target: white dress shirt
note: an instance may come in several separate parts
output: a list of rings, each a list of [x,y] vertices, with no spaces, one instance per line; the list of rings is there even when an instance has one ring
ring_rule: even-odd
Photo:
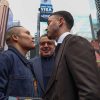
[[[57,44],[61,43],[59,44],[61,44],[66,36],[69,34],[72,34],[70,32],[66,32],[62,34],[58,39]]]

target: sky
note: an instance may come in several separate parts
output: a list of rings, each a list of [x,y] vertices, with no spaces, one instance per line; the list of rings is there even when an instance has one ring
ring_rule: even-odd
[[[39,12],[38,9],[40,6],[40,4],[41,0],[8,0],[9,4],[9,6],[12,12],[13,12],[13,16],[14,20],[18,20],[22,23],[20,24],[30,30],[30,32],[34,35],[35,32],[36,34],[37,30],[37,17]],[[64,10],[66,10],[72,13],[72,15],[89,15],[91,11],[90,9],[89,0],[51,0],[51,4],[53,5],[53,11]]]

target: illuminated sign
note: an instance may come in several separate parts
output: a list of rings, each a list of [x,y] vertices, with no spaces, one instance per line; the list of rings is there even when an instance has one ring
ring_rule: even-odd
[[[43,22],[47,22],[48,16],[50,16],[50,15],[53,11],[52,5],[51,4],[45,5],[47,4],[41,4],[40,7],[39,11],[40,9],[40,21]]]
[[[48,5],[42,4],[40,5],[40,9],[39,9],[41,13],[52,13],[53,11],[52,5]]]
[[[48,21],[48,17],[49,17],[51,13],[47,14],[40,14],[40,21],[43,22],[47,22]]]

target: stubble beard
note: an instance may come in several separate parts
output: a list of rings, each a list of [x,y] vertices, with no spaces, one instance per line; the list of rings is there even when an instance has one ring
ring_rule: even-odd
[[[59,37],[57,36],[58,34],[59,27],[54,27],[53,26],[52,31],[48,31],[48,35],[47,35],[49,39],[54,39],[55,40]]]

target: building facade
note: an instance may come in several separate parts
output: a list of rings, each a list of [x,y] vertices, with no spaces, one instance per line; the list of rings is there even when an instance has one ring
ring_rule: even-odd
[[[95,0],[96,7],[97,9],[97,13],[98,21],[100,24],[100,0]]]
[[[7,1],[5,0],[0,0],[0,51],[3,51],[4,50],[5,40],[5,33],[7,26],[8,15],[9,9],[9,5]]]

